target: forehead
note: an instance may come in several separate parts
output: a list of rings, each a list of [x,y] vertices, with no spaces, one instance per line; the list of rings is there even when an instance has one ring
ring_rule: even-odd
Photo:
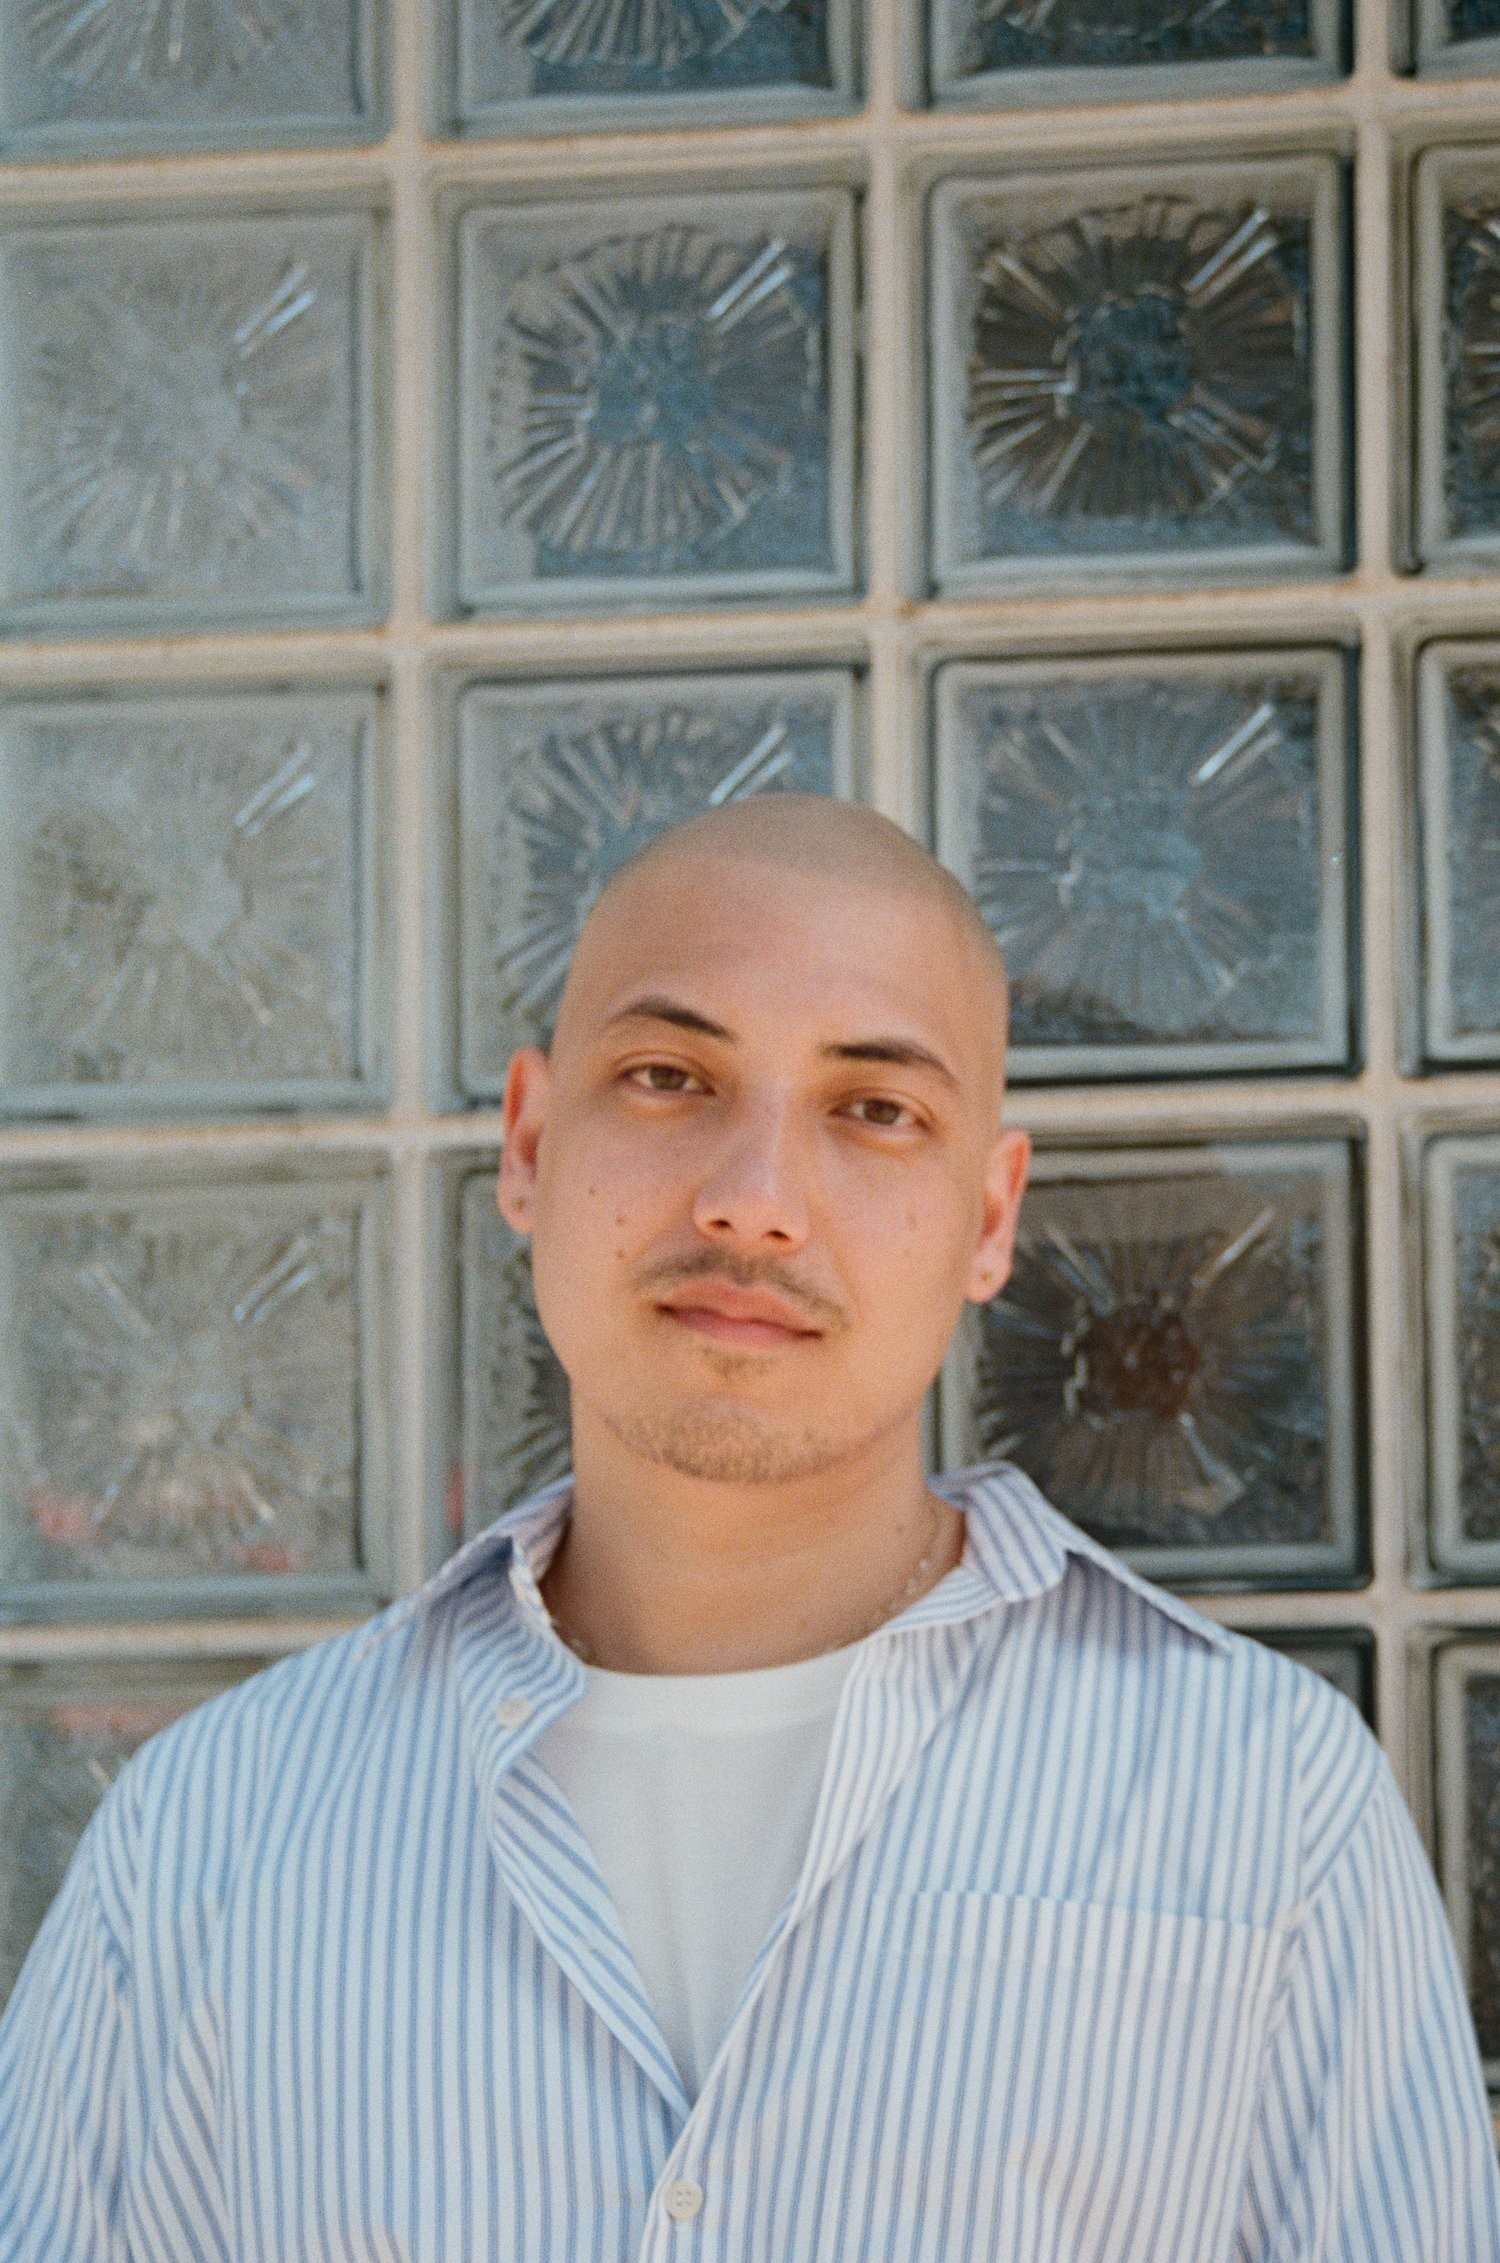
[[[777,1031],[783,1040],[849,1034],[847,1024],[876,1016],[944,1038],[957,1069],[971,1052],[984,1009],[973,947],[940,895],[881,876],[813,870],[755,858],[699,857],[647,866],[591,919],[580,942],[559,1027],[599,1031],[635,995],[668,993],[730,1027],[738,1037]]]

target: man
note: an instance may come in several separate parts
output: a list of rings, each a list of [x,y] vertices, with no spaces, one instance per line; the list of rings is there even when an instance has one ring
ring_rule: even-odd
[[[516,1508],[372,1626],[281,1664],[155,1739],[126,1771],[88,1833],[0,2029],[0,2263],[617,2263],[1500,2263],[1500,2196],[1474,2039],[1431,1877],[1380,1752],[1346,1703],[1309,1672],[1216,1626],[1115,1563],[1004,1466],[926,1484],[921,1408],[960,1309],[1004,1283],[1026,1171],[1026,1140],[1000,1124],[1005,991],[997,953],[963,891],[895,828],[868,813],[789,796],[728,808],[665,837],[606,890],[579,943],[550,1054],[519,1054],[506,1085],[501,1210],[532,1241],[538,1309],[572,1383],[575,1478]]]

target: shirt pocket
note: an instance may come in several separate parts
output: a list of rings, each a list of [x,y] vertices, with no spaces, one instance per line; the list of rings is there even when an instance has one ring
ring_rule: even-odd
[[[847,2255],[949,2263],[992,2257],[1035,2263],[1212,2263],[1229,2252],[1281,1935],[1276,1927],[1098,1903],[941,1889],[891,1897],[872,1912],[876,1973],[868,2003],[875,2029],[858,2082],[866,2110],[844,2115],[845,2130],[862,2125],[861,2164],[869,2217]]]

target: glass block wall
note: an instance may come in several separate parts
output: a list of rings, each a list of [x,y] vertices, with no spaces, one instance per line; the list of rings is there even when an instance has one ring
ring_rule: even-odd
[[[490,1194],[508,1049],[547,1030],[573,935],[600,880],[658,827],[716,800],[791,787],[867,799],[926,837],[975,891],[1009,954],[1015,985],[1014,1109],[1040,1153],[1013,1284],[960,1332],[933,1414],[934,1458],[1013,1454],[1086,1526],[1227,1621],[1293,1649],[1370,1711],[1438,1859],[1489,2060],[1500,2070],[1500,8],[1481,0],[1164,0],[353,0],[0,0],[0,1988],[5,1987],[99,1790],[140,1738],[209,1691],[416,1584],[458,1538],[560,1465],[567,1401]]]

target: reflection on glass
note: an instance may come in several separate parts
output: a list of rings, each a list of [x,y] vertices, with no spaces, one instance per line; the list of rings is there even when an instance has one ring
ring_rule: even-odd
[[[462,0],[460,34],[469,112],[517,98],[682,96],[705,91],[731,98],[747,90],[828,87],[831,83],[828,0],[750,0],[726,7],[721,0]]]
[[[1489,1037],[1500,1051],[1500,679],[1492,668],[1461,668],[1450,672],[1446,686],[1444,748],[1423,747],[1426,764],[1446,763],[1440,798],[1445,840],[1428,845],[1427,873],[1444,900],[1430,909],[1430,943],[1441,949],[1442,1026],[1429,1030],[1429,1046],[1439,1057],[1456,1043],[1461,1055],[1473,1055],[1473,1039]]]
[[[1443,223],[1447,267],[1444,354],[1447,395],[1447,450],[1444,482],[1449,532],[1455,536],[1492,535],[1500,530],[1500,241],[1496,234],[1500,203],[1493,194],[1462,199],[1444,212]]]
[[[536,1316],[531,1287],[529,1245],[511,1232],[496,1209],[494,1167],[467,1175],[459,1193],[460,1419],[459,1458],[447,1505],[452,1538],[471,1535],[570,1466],[568,1385]]]
[[[1464,1758],[1466,1799],[1465,1863],[1467,1868],[1469,1996],[1483,2056],[1490,2061],[1500,2060],[1500,1674],[1476,1674],[1466,1682]]]
[[[1024,70],[1085,66],[1126,67],[1150,63],[1202,62],[1251,56],[1306,55],[1313,49],[1308,0],[1127,0],[1123,6],[1116,0],[976,0],[969,38],[969,70]]]
[[[1026,1197],[1013,1279],[981,1317],[971,1420],[983,1455],[1010,1457],[1028,1471],[1063,1511],[1101,1539],[1178,1574],[1280,1575],[1350,1568],[1354,1543],[1347,1424],[1341,1411],[1347,1346],[1330,1340],[1329,1277],[1346,1256],[1345,1158],[1332,1144],[1261,1164],[1249,1149],[1231,1171],[1187,1157],[1162,1175],[1042,1177]]]
[[[1453,1208],[1456,1249],[1458,1384],[1460,1435],[1460,1510],[1463,1540],[1475,1543],[1500,1543],[1500,1161],[1486,1165],[1472,1162],[1454,1171]]]
[[[341,136],[357,126],[365,106],[359,14],[352,0],[90,0],[8,0],[0,16],[3,56],[0,107],[5,129],[16,142],[49,141],[83,154],[127,144],[162,147],[258,136],[299,140]]]
[[[202,1086],[220,1103],[315,1096],[358,1080],[364,776],[375,703],[368,695],[271,694],[58,702],[0,711],[0,781],[8,822],[0,848],[0,898],[11,978],[0,1008],[0,1081],[25,1105],[77,1106],[103,1087],[146,1107]]]
[[[461,1050],[464,1090],[477,1098],[498,1093],[508,1055],[517,1045],[546,1039],[579,928],[602,886],[629,857],[669,826],[714,806],[769,789],[828,792],[843,783],[840,753],[850,680],[814,675],[647,680],[610,686],[476,686],[465,698],[461,721],[459,830],[462,864]]]
[[[1321,779],[1318,684],[1304,676],[1222,681],[1208,675],[1039,683],[967,671],[951,745],[939,747],[945,854],[958,864],[1006,953],[1013,985],[1012,1034],[1017,1046],[1077,1049],[1055,1065],[1077,1073],[1129,1066],[1132,1052],[1192,1049],[1193,1066],[1223,1067],[1241,1060],[1330,1058],[1348,1042],[1328,1011],[1329,990],[1342,988],[1339,920],[1326,914],[1323,792],[1339,797],[1339,774]]]
[[[4,251],[5,346],[9,364],[12,524],[7,573],[12,600],[44,607],[48,619],[187,617],[209,621],[345,610],[360,588],[361,270],[368,222],[299,216],[262,220],[50,227],[13,238]]]
[[[1158,551],[1313,539],[1309,360],[1309,222],[1304,214],[1270,212],[1262,203],[1208,209],[1180,195],[1161,193],[1089,208],[1035,230],[1015,220],[977,232],[972,251],[975,278],[965,377],[967,449],[981,516],[984,554]]]
[[[0,2009],[8,1998],[28,1948],[62,1879],[75,1847],[94,1810],[123,1765],[146,1740],[238,1677],[233,1669],[166,1668],[154,1675],[136,1667],[51,1669],[0,1679]]]
[[[473,461],[461,474],[474,596],[518,582],[736,577],[831,571],[827,198],[787,205],[786,224],[711,198],[698,200],[694,215],[636,228],[581,211],[562,225],[487,217],[476,241],[467,325],[473,359],[462,380]]]
[[[360,1317],[357,1293],[362,1191],[333,1183],[72,1192],[9,1191],[0,1205],[0,1312],[4,1320],[0,1396],[0,1580],[10,1586],[217,1577],[351,1573],[357,1568],[360,1473]]]

